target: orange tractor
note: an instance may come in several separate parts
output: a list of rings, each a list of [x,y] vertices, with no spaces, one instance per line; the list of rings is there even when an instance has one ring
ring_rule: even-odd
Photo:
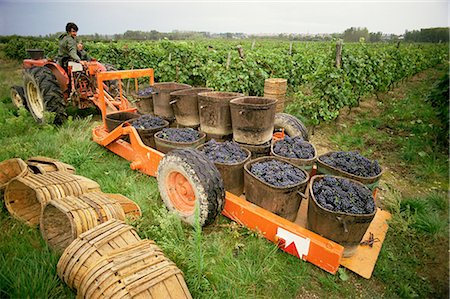
[[[43,50],[37,49],[29,49],[28,52],[32,58],[23,60],[23,69],[24,87],[20,86],[13,86],[11,89],[11,96],[13,104],[18,108],[23,107],[27,108],[36,121],[40,123],[46,121],[46,112],[51,112],[55,114],[54,123],[61,124],[67,117],[66,108],[70,102],[74,106],[80,109],[99,106],[98,97],[98,89],[96,77],[98,73],[114,69],[111,66],[102,64],[95,60],[86,62],[85,66],[79,63],[73,62],[69,62],[68,68],[65,69],[53,60],[44,58],[44,54]],[[113,80],[102,83],[105,94],[105,99],[108,111],[115,111],[128,108],[129,102],[119,99],[124,98],[122,89],[117,80]]]

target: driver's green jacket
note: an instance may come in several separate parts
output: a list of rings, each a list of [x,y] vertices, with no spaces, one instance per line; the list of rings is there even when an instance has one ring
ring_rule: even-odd
[[[72,37],[70,34],[66,33],[60,35],[59,40],[58,61],[59,64],[62,65],[62,61],[65,60],[72,60],[78,62],[82,61],[81,60],[77,53],[77,39]]]

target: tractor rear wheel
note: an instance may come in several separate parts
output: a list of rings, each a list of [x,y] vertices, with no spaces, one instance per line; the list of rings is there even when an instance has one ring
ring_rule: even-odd
[[[309,141],[309,136],[308,131],[306,127],[299,119],[292,115],[285,113],[275,113],[274,129],[284,129],[285,134],[286,134],[290,137],[294,137],[298,136],[302,137],[305,141]]]
[[[201,226],[207,225],[213,222],[216,216],[221,213],[224,206],[225,196],[223,181],[218,170],[215,166],[205,155],[198,151],[193,149],[181,149],[172,151],[166,154],[159,164],[157,178],[159,191],[162,199],[169,210],[174,212],[185,222],[193,226],[196,224],[196,212],[198,212],[198,220]]]
[[[45,122],[45,112],[53,112],[55,115],[54,124],[62,124],[67,119],[66,108],[66,103],[64,97],[57,80],[51,70],[46,67],[34,67],[24,72],[24,77],[26,100],[28,108],[35,120],[40,123]]]
[[[24,88],[21,86],[12,86],[10,90],[10,94],[12,101],[12,103],[17,109],[22,108],[22,107],[27,109],[27,105],[26,101]]]

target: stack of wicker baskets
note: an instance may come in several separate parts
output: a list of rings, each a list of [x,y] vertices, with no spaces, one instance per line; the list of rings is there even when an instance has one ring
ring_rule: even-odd
[[[5,205],[12,216],[32,226],[40,225],[41,234],[49,246],[57,252],[63,253],[57,267],[59,276],[71,287],[78,291],[78,297],[103,298],[131,297],[152,298],[191,298],[182,273],[162,252],[152,240],[141,240],[133,228],[123,222],[126,218],[136,218],[142,215],[140,208],[135,202],[120,194],[109,194],[101,192],[99,184],[87,178],[74,174],[75,167],[53,159],[44,157],[33,157],[26,161],[18,158],[6,160],[0,163],[0,200],[4,195]]]
[[[276,99],[278,100],[277,102],[276,111],[277,113],[282,112],[283,112],[284,108],[286,94],[287,86],[287,79],[279,78],[269,78],[265,80],[264,89],[264,97]]]
[[[82,234],[67,247],[57,265],[57,272],[59,276],[68,286],[77,290],[80,298],[158,298],[192,298],[186,284],[182,273],[173,262],[166,258],[159,247],[152,240],[141,240],[134,229],[122,221],[112,219]]]

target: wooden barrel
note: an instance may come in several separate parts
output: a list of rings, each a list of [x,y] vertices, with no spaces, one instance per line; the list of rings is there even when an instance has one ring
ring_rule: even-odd
[[[277,101],[276,112],[282,112],[284,109],[285,98],[287,87],[287,79],[279,78],[269,78],[265,80],[264,89],[264,97],[269,98],[275,99],[279,101]]]
[[[124,247],[127,245],[139,242],[141,239],[133,227],[120,220],[112,219],[97,226],[92,229],[85,232],[78,236],[64,251],[57,265],[57,272],[59,277],[71,288],[78,289],[82,279],[90,268],[102,257],[109,254],[112,250]]]
[[[32,157],[26,160],[26,163],[31,170],[36,174],[44,174],[48,172],[63,171],[71,173],[75,173],[75,169],[74,166],[61,162],[55,159],[41,156],[35,156],[37,157]]]
[[[107,193],[109,194],[105,194],[110,198],[116,200],[122,207],[125,214],[125,217],[132,220],[136,220],[136,219],[141,217],[142,216],[142,212],[140,206],[132,200],[121,194],[117,194]]]
[[[74,240],[81,234],[110,219],[117,219],[124,220],[125,216],[124,212],[120,204],[115,200],[109,198],[106,194],[99,192],[92,192],[81,195],[64,197],[52,200],[43,208],[40,220],[40,229],[43,237],[50,247],[59,252],[61,252]]]
[[[168,259],[154,242],[149,240],[144,240],[113,251],[100,259],[89,269],[81,282],[77,297],[80,298],[192,298],[186,284],[182,273],[173,262]]]
[[[16,218],[25,222],[31,226],[38,225],[42,207],[46,205],[50,200],[61,198],[72,195],[76,196],[84,193],[100,191],[100,186],[96,182],[81,176],[74,175],[66,172],[51,172],[44,174],[30,174],[22,178],[13,179],[8,185],[4,195],[6,207],[11,214]]]
[[[2,195],[7,186],[10,181],[14,179],[19,177],[23,177],[30,173],[26,163],[22,159],[18,158],[11,159],[5,160],[0,163],[0,195]]]

